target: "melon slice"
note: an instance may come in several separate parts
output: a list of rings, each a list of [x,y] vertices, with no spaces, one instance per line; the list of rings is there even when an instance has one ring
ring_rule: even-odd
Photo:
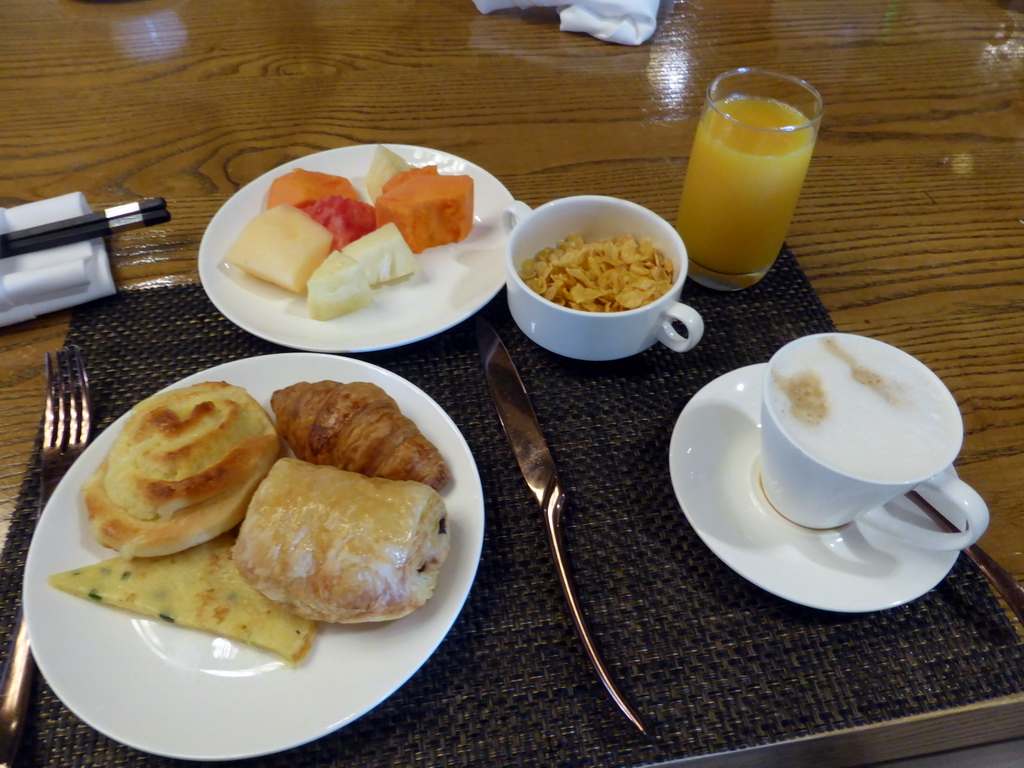
[[[417,259],[408,246],[395,224],[390,222],[344,247],[341,252],[359,263],[363,268],[369,283],[372,286],[398,279],[415,273],[419,267]]]
[[[333,236],[331,232],[301,211],[289,205],[281,205],[260,213],[250,220],[228,251],[226,261],[250,274],[298,294],[305,293],[307,281],[331,251]]]
[[[372,303],[372,292],[363,267],[354,259],[339,251],[333,251],[312,275],[307,284],[308,291],[307,306],[309,317],[318,320],[328,320],[360,309]]]
[[[365,181],[369,200],[374,201],[381,194],[384,184],[395,175],[409,170],[411,166],[397,154],[383,146],[377,145]]]

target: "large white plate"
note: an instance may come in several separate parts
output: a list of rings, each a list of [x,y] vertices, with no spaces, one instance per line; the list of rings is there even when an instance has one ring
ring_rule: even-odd
[[[272,180],[295,168],[347,176],[365,201],[365,178],[377,145],[359,145],[320,152],[285,163],[255,179],[232,196],[212,219],[200,244],[198,259],[200,279],[211,301],[230,321],[259,337],[295,349],[326,352],[361,352],[395,347],[430,337],[464,320],[493,298],[505,284],[504,254],[507,235],[501,214],[514,198],[494,176],[470,162],[440,151],[407,145],[385,145],[415,166],[437,165],[441,173],[470,175],[474,181],[474,225],[469,237],[458,243],[428,249],[418,256],[421,269],[413,278],[374,290],[374,305],[326,322],[308,318],[305,298],[253,277],[224,262],[225,253],[249,220],[263,209]]]
[[[324,624],[308,659],[295,669],[266,653],[212,635],[94,605],[48,586],[49,575],[110,557],[114,553],[97,545],[89,535],[80,493],[83,484],[109,450],[126,417],[103,432],[72,467],[46,506],[30,545],[25,575],[24,606],[34,657],[54,692],[80,719],[119,742],[157,755],[198,760],[234,759],[276,752],[313,740],[355,720],[392,694],[429,658],[457,618],[476,574],[484,532],[484,504],[479,476],[471,452],[456,425],[430,397],[400,376],[361,361],[317,354],[293,353],[238,360],[185,378],[172,387],[215,379],[245,387],[267,410],[272,391],[303,380],[370,381],[382,387],[440,450],[454,478],[442,494],[447,506],[451,548],[432,599],[423,608],[402,619],[386,623],[342,626]]]
[[[865,612],[893,607],[911,601],[932,589],[951,569],[959,553],[921,550],[857,522],[831,530],[814,530],[798,526],[779,515],[764,496],[759,480],[761,387],[765,364],[737,369],[710,382],[693,397],[679,416],[670,441],[669,466],[675,494],[689,522],[708,547],[725,563],[744,578],[779,597],[811,607],[838,612]],[[900,514],[916,518],[922,527],[936,529],[920,510],[903,498],[893,502]]]

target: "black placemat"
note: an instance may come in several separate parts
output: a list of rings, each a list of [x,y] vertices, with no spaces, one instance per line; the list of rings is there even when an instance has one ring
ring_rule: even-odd
[[[516,359],[562,473],[569,496],[566,536],[583,598],[600,645],[627,695],[649,721],[649,734],[640,735],[615,708],[583,657],[555,578],[538,511],[515,465],[482,377],[472,321],[414,345],[355,357],[386,367],[423,388],[448,412],[464,433],[480,468],[487,508],[486,537],[478,576],[463,612],[435,654],[397,693],[356,722],[311,744],[242,764],[257,766],[635,766],[710,752],[731,750],[949,708],[1024,691],[1020,641],[983,580],[963,557],[937,589],[904,607],[863,615],[831,614],[786,603],[743,580],[714,557],[688,525],[671,490],[667,461],[670,434],[680,410],[702,385],[735,367],[765,361],[776,348],[794,337],[833,328],[792,255],[787,253],[762,283],[737,295],[716,293],[688,284],[683,297],[703,314],[707,332],[697,350],[679,356],[659,346],[626,361],[584,364],[554,356],[533,345],[512,323],[502,293],[484,309]],[[81,307],[75,313],[67,341],[86,347],[101,427],[139,400],[184,376],[231,359],[284,351],[233,326],[216,311],[198,285],[131,291]],[[38,681],[21,757],[25,766],[161,766],[178,764],[119,745],[80,722]],[[36,497],[32,473],[21,496],[0,575],[5,633],[9,630]],[[224,728],[246,728],[224,711]]]

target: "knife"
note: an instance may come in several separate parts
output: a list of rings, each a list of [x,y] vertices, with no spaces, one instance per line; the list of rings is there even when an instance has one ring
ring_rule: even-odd
[[[477,339],[484,372],[498,414],[520,468],[544,515],[547,533],[562,589],[566,597],[574,624],[589,659],[606,689],[627,718],[643,733],[645,727],[639,715],[623,696],[598,651],[590,631],[572,579],[563,539],[561,523],[566,496],[560,484],[554,460],[541,431],[534,410],[512,359],[493,327],[478,315],[476,321]]]

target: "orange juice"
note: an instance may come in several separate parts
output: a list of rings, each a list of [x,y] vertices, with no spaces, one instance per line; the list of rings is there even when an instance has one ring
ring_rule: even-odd
[[[687,169],[676,226],[686,246],[696,280],[703,269],[729,280],[729,276],[750,276],[745,283],[727,287],[736,288],[755,282],[773,263],[780,250],[794,212],[814,147],[817,123],[795,107],[772,98],[736,95],[707,106],[698,126]]]

